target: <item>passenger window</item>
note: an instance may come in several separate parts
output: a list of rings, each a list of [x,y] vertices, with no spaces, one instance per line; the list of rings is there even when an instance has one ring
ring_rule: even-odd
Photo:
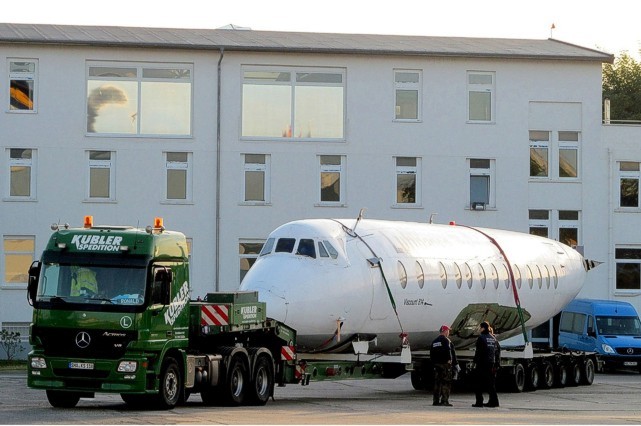
[[[471,269],[469,265],[470,264],[465,263],[464,265],[465,275],[465,279],[467,283],[469,289],[471,289],[473,284],[473,277]]]
[[[442,288],[443,286],[444,290],[447,286],[447,272],[445,266],[444,267],[443,263],[439,262],[440,279],[442,284]]]
[[[269,238],[264,245],[262,249],[259,254],[259,256],[263,256],[268,254],[271,253],[271,252],[273,248],[275,239],[273,238]]]
[[[321,257],[328,258],[329,256],[329,255],[322,242],[319,241],[318,243],[319,255]]]
[[[397,266],[398,264],[398,269],[399,279],[401,286],[404,290],[406,288],[408,279],[407,276],[406,270],[403,264],[399,261],[398,260]]]
[[[424,285],[424,273],[423,269],[421,265],[417,260],[415,264],[418,286],[422,289]]]
[[[298,246],[297,255],[307,256],[312,258],[316,258],[316,254],[315,249],[314,240],[310,239],[301,239],[299,244]]]
[[[461,288],[462,280],[462,274],[459,265],[456,263],[454,263],[454,271],[456,284],[459,289]]]
[[[332,246],[330,242],[326,240],[323,241],[323,242],[329,253],[332,258],[335,259],[338,257],[338,253],[336,249]]]
[[[292,238],[280,238],[276,246],[275,252],[282,252],[291,253],[293,250],[296,240]]]
[[[513,265],[513,269],[512,271],[514,276],[514,280],[517,287],[519,290],[521,287],[522,280],[521,275],[521,271],[518,265]]]

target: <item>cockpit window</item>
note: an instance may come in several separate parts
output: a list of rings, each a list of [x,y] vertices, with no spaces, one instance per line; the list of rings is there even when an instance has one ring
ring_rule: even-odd
[[[299,245],[298,244],[298,249],[296,254],[306,256],[308,256],[312,258],[316,258],[316,254],[315,249],[314,240],[310,239],[301,239]]]
[[[293,250],[296,240],[293,238],[280,238],[277,243],[276,246],[275,252],[282,252],[291,253]]]
[[[335,259],[338,257],[338,253],[336,249],[332,246],[330,242],[326,240],[323,240],[323,242],[329,253],[332,258]]]
[[[259,256],[263,256],[268,254],[271,253],[271,252],[273,248],[275,239],[273,238],[269,238],[264,245],[260,252]]]
[[[322,242],[319,241],[318,243],[319,255],[321,257],[328,258],[329,256],[329,255]]]

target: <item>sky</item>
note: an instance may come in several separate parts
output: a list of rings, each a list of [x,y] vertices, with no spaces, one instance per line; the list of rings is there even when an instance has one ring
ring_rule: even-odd
[[[17,8],[4,8],[0,15],[0,22],[21,23],[186,28],[217,28],[231,24],[257,30],[437,36],[542,39],[552,38],[618,55],[624,50],[639,61],[641,44],[641,3],[637,0],[612,0],[608,1],[582,0],[398,0],[394,1],[378,0],[268,0],[113,0],[96,2],[84,0],[32,0]]]

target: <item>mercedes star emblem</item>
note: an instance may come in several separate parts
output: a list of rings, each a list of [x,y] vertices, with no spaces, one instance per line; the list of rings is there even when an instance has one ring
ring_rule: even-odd
[[[75,342],[78,347],[82,349],[86,348],[90,345],[91,339],[90,335],[86,332],[82,331],[77,334],[75,338]]]

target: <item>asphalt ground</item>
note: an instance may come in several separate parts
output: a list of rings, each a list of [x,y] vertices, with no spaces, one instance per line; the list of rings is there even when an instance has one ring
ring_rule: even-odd
[[[124,404],[119,395],[99,394],[93,399],[82,399],[75,409],[54,409],[48,403],[44,391],[29,389],[26,385],[26,372],[0,372],[0,424],[247,424],[256,425],[283,424],[534,424],[641,424],[641,374],[630,372],[607,374],[597,374],[592,385],[518,393],[499,393],[500,408],[473,408],[474,394],[464,391],[456,391],[449,398],[454,407],[433,407],[431,393],[413,390],[408,374],[397,379],[351,380],[312,383],[308,386],[292,385],[282,388],[276,388],[274,398],[262,407],[212,407],[201,404],[199,395],[192,395],[185,405],[168,411],[134,410]]]

